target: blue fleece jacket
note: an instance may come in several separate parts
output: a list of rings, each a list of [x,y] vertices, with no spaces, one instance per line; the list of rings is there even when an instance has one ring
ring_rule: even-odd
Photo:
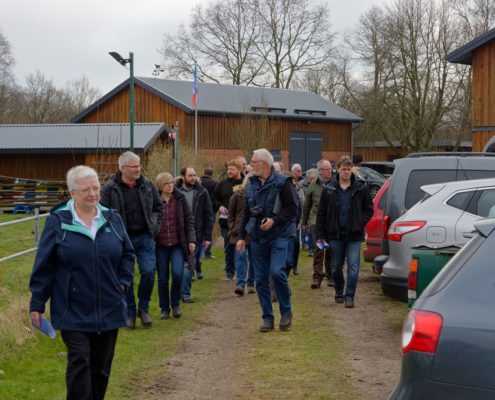
[[[134,268],[134,251],[119,214],[99,205],[101,215],[96,235],[94,240],[87,230],[75,221],[72,212],[65,202],[52,211],[46,222],[39,244],[30,281],[30,290],[32,294],[29,311],[45,312],[45,303],[50,299],[50,311],[52,324],[56,329],[86,332],[97,332],[110,330],[125,326],[127,313],[125,297],[120,285],[127,288],[132,280]]]

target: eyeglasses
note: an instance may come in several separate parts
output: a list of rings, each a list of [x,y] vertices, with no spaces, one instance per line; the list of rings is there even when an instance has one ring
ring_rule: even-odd
[[[89,194],[92,190],[95,193],[99,193],[101,189],[100,187],[90,187],[80,190],[74,189],[73,191],[81,193],[85,195]]]
[[[263,160],[252,160],[251,163],[252,164],[256,163],[263,162]]]
[[[320,171],[330,171],[333,169],[329,168],[319,168]]]
[[[140,168],[140,164],[136,165],[124,165],[124,167],[134,169]]]

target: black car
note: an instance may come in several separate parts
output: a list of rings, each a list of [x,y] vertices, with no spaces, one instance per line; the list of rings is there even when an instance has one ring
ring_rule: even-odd
[[[380,161],[365,161],[367,162],[362,162],[361,161],[360,166],[370,168],[380,173],[386,177],[388,177],[392,175],[394,171],[395,167],[395,166],[394,162]]]
[[[495,298],[495,277],[493,259],[493,250],[495,246],[495,219],[486,219],[475,223],[476,234],[446,265],[429,285],[415,303],[405,320],[402,335],[402,367],[400,381],[390,396],[389,400],[424,399],[495,399],[495,314],[494,310]]]
[[[366,183],[369,188],[372,198],[374,198],[383,184],[387,178],[378,172],[370,168],[358,166],[359,167],[353,167],[353,171],[358,178]]]

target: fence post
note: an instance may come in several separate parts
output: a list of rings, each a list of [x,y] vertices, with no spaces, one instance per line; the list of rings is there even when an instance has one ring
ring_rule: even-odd
[[[39,208],[35,208],[34,211],[35,216],[34,231],[34,236],[36,244],[37,246],[39,242],[39,220],[40,222],[39,213]]]

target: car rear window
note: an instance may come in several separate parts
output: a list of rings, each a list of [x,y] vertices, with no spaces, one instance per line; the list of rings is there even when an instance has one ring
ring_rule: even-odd
[[[424,193],[420,188],[421,186],[430,184],[447,182],[456,180],[456,170],[447,170],[417,170],[411,171],[408,182],[405,198],[405,206],[407,210],[419,201],[423,197]]]
[[[453,170],[439,169],[441,170],[413,170],[410,174],[406,191],[405,204],[406,209],[410,208],[420,200],[422,199],[423,193],[419,188],[423,185],[454,181],[465,180],[479,179],[495,177],[495,170],[467,170],[463,169]]]
[[[460,193],[457,194],[451,197],[447,202],[448,205],[456,208],[463,211],[465,210],[471,198],[475,191],[474,190],[472,191],[468,191]]]

